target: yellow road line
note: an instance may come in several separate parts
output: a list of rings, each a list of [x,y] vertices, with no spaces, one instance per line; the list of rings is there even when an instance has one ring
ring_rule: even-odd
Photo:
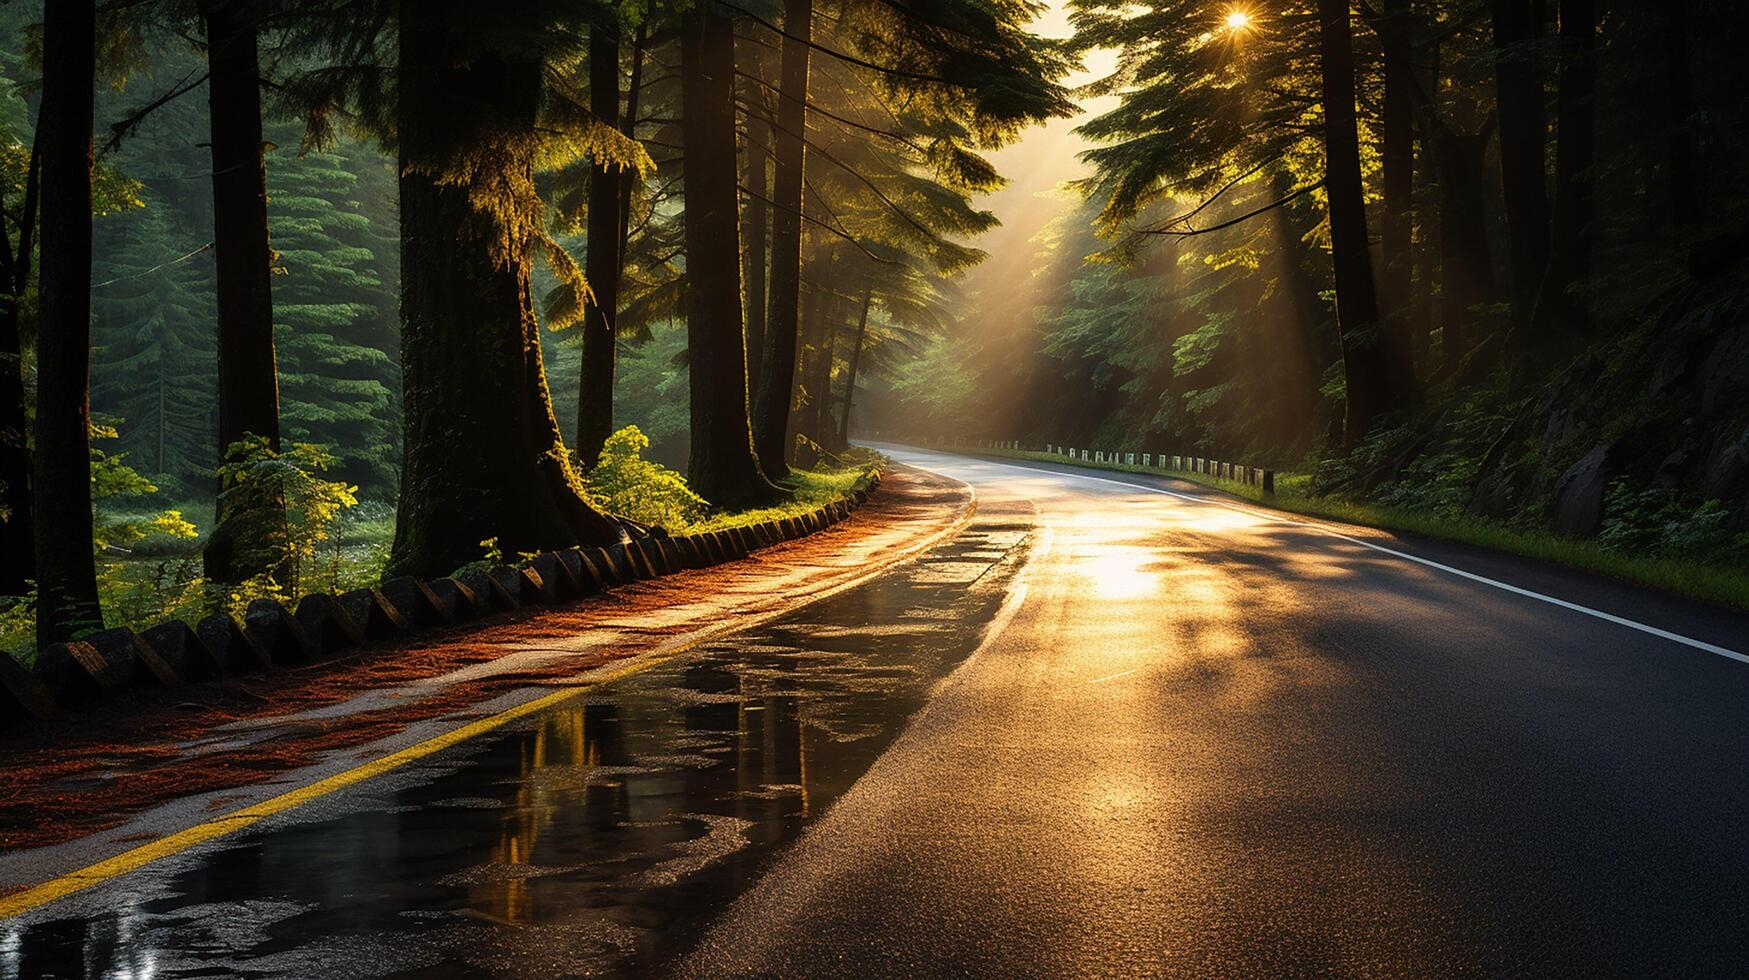
[[[240,831],[264,819],[384,773],[550,707],[585,691],[623,678],[679,656],[704,642],[718,639],[724,634],[745,630],[868,581],[885,570],[932,547],[967,527],[976,511],[976,495],[972,491],[965,511],[954,521],[915,544],[869,566],[863,574],[809,595],[804,602],[752,617],[747,621],[701,630],[680,646],[639,655],[616,667],[595,669],[586,679],[488,717],[474,721],[366,763],[120,853],[80,869],[0,897],[0,920],[22,915],[60,899],[124,875],[198,845]]]
[[[117,877],[210,840],[234,833],[266,818],[386,772],[562,702],[584,690],[616,680],[683,653],[695,644],[688,644],[655,658],[641,657],[634,662],[595,673],[586,682],[568,686],[485,718],[479,719],[364,764],[131,849],[81,869],[0,898],[0,919],[13,917]]]

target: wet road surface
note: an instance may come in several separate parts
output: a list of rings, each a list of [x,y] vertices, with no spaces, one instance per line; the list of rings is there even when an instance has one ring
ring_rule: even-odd
[[[1030,524],[991,512],[928,556],[764,626],[723,638],[459,747],[295,810],[258,829],[72,897],[0,933],[0,976],[83,977],[287,976],[305,978],[658,974],[782,847],[836,800],[891,742],[937,682],[976,646],[1030,545]]]
[[[1139,478],[1185,495],[1169,497],[1112,481],[920,453],[895,454],[973,483],[986,505],[1015,495],[1037,503],[1042,537],[1019,581],[1027,596],[999,636],[963,665],[872,770],[712,928],[684,969],[698,975],[1727,976],[1749,969],[1749,670],[1745,664],[1365,548],[1280,516],[1205,503],[1194,486]],[[1530,566],[1417,542],[1413,549],[1449,563],[1492,562],[1486,572],[1742,649],[1749,621]]]
[[[784,619],[710,644],[492,734],[54,905],[0,930],[0,974],[29,976],[934,975],[1735,975],[1749,955],[1749,665],[1390,555],[1280,516],[1221,506],[1183,483],[1068,473],[903,450],[895,456],[974,484],[979,517],[954,543]],[[1448,545],[1390,542],[1394,548],[1734,651],[1749,645],[1745,618]]]

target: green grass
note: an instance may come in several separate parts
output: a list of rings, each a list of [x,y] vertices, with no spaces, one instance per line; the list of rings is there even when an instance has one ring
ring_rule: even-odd
[[[847,465],[811,470],[792,470],[788,478],[779,484],[793,494],[790,500],[774,507],[712,515],[700,521],[670,531],[678,536],[752,525],[778,519],[798,517],[870,485],[886,462],[884,458],[857,461]]]
[[[1345,523],[1463,543],[1594,573],[1732,609],[1749,610],[1749,570],[1718,564],[1652,555],[1640,555],[1611,550],[1591,540],[1564,537],[1548,532],[1513,528],[1497,522],[1478,519],[1457,520],[1417,510],[1384,506],[1309,493],[1305,475],[1276,473],[1276,495],[1266,498],[1260,487],[1185,471],[1067,459],[1040,452],[964,447],[954,452],[1071,465],[1084,468],[1167,476],[1206,486],[1269,508]]]

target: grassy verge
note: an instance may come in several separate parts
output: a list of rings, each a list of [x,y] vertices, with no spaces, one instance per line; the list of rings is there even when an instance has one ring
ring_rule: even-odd
[[[1390,507],[1308,493],[1305,476],[1277,473],[1275,496],[1266,498],[1259,487],[1184,471],[1065,459],[1048,453],[967,447],[956,451],[978,455],[1071,465],[1082,468],[1172,477],[1205,486],[1271,508],[1319,518],[1469,544],[1591,572],[1732,609],[1749,610],[1749,569],[1666,557],[1630,554],[1605,548],[1593,541],[1563,537],[1548,532],[1520,529],[1481,519],[1453,519],[1421,511]]]
[[[775,507],[709,516],[701,521],[672,529],[671,533],[682,535],[756,524],[771,520],[801,516],[833,501],[841,499],[871,483],[886,461],[882,456],[869,459],[857,459],[840,466],[804,471],[795,469],[780,485],[792,491],[792,499]]]

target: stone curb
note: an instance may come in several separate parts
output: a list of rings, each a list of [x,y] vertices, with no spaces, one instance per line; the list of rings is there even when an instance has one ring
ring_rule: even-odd
[[[292,609],[271,598],[251,602],[241,623],[223,612],[209,615],[193,626],[175,619],[138,633],[126,627],[105,630],[77,641],[51,645],[39,653],[33,670],[0,653],[0,730],[18,729],[89,709],[114,692],[146,687],[173,688],[249,674],[268,673],[335,657],[344,652],[504,612],[563,604],[600,594],[618,586],[737,560],[756,550],[812,534],[848,518],[881,482],[877,472],[867,486],[804,515],[680,537],[658,534],[605,548],[575,548],[538,554],[524,564],[426,581],[403,577],[339,595],[321,593],[304,596]]]

